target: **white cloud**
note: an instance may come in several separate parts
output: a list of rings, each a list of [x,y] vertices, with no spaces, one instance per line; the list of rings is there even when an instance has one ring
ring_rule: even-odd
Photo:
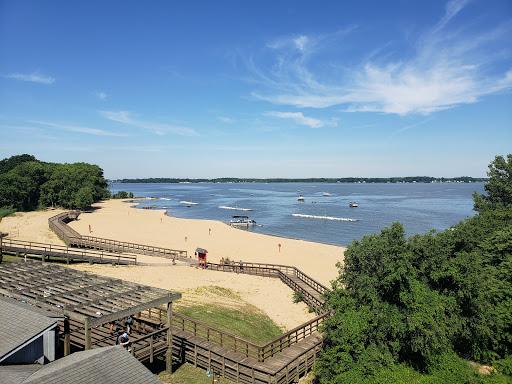
[[[99,91],[95,93],[96,96],[99,100],[104,101],[108,98],[108,94],[102,91]]]
[[[148,130],[158,135],[164,135],[170,133],[183,136],[198,136],[198,133],[194,129],[186,127],[171,124],[138,120],[128,111],[100,111],[100,114],[106,119],[127,125]]]
[[[266,117],[267,116],[275,117],[285,119],[292,119],[295,123],[313,128],[319,128],[325,125],[321,120],[305,116],[302,112],[286,112],[274,111],[270,111],[265,113]]]
[[[121,133],[112,132],[105,130],[94,128],[80,126],[67,124],[49,122],[45,121],[34,120],[30,120],[29,123],[42,125],[48,127],[55,128],[71,132],[81,133],[90,135],[99,136],[103,136],[124,137],[128,135]]]
[[[37,72],[34,72],[29,74],[15,73],[10,74],[3,76],[6,78],[18,80],[23,81],[49,85],[53,84],[55,82],[55,78],[54,78],[50,76],[43,75]]]
[[[412,45],[413,53],[398,60],[388,44],[366,56],[361,63],[352,66],[344,63],[331,65],[327,70],[325,66],[314,65],[317,58],[322,63],[318,47],[330,45],[330,54],[339,47],[330,37],[314,38],[303,36],[277,40],[268,46],[275,55],[275,64],[264,70],[249,60],[248,67],[258,87],[252,93],[253,97],[279,105],[286,105],[301,108],[324,108],[338,106],[349,112],[377,112],[402,115],[411,114],[427,114],[465,104],[473,103],[490,94],[512,89],[512,68],[505,73],[497,73],[494,68],[512,67],[509,58],[502,54],[512,34],[512,22],[499,25],[490,31],[471,33],[469,24],[464,28],[449,30],[450,22],[460,14],[470,1],[466,0],[452,0],[446,4],[445,13],[433,27],[425,31]],[[335,33],[337,39],[346,38],[354,29],[347,29],[343,34]],[[300,54],[287,54],[292,45]],[[311,40],[316,42],[314,47],[310,45]]]

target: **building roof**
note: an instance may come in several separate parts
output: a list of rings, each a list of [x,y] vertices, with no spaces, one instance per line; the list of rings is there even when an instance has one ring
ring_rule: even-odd
[[[57,326],[57,319],[48,317],[32,310],[26,306],[20,305],[11,301],[0,298],[0,362],[25,345],[29,342],[49,329]]]
[[[36,364],[30,364],[28,365],[12,365],[0,366],[0,376],[2,384],[20,384],[31,375],[41,368],[42,368],[42,365]]]
[[[101,276],[60,266],[54,264],[29,261],[24,263],[14,263],[0,264],[0,294],[24,301],[40,308],[47,309],[81,322],[89,320],[92,327],[125,317],[129,315],[179,299],[181,294],[125,281]]]
[[[152,373],[141,363],[126,350],[120,346],[114,346],[88,350],[81,352],[77,352],[46,365],[19,384],[95,384],[99,383],[106,384],[161,384],[157,377]]]

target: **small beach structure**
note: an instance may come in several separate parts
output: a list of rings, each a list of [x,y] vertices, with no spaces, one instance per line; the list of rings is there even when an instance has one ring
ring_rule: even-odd
[[[198,262],[198,266],[201,268],[206,269],[207,265],[207,255],[208,251],[205,249],[201,248],[197,247],[199,248],[196,248],[195,255],[197,256]]]

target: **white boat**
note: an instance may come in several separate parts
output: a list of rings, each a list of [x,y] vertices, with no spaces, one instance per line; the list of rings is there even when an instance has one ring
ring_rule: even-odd
[[[332,195],[332,194],[327,192],[323,192],[322,194],[322,196],[327,197],[333,196]]]
[[[184,205],[188,207],[190,207],[194,205],[198,205],[199,204],[195,202],[185,201],[180,201],[180,204]]]
[[[298,199],[297,197],[297,201],[302,202],[306,201],[305,200],[305,199],[302,195],[299,195]]]
[[[247,216],[238,215],[234,215],[230,221],[230,223],[229,221],[230,226],[240,228],[248,228],[256,224],[256,221],[251,219]]]
[[[349,207],[354,208],[356,208],[360,205],[356,202],[350,202],[349,205]]]

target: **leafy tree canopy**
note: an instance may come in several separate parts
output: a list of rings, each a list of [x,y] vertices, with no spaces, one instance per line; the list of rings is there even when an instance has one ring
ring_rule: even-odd
[[[506,375],[510,369],[512,356],[512,154],[506,159],[498,155],[489,168],[489,180],[485,188],[487,194],[474,196],[477,215],[462,222],[443,232],[433,232],[406,238],[401,224],[396,223],[379,234],[366,236],[350,245],[345,254],[344,264],[338,264],[339,275],[327,297],[326,308],[334,313],[324,324],[324,350],[316,365],[317,380],[321,383],[441,382],[484,382],[472,370],[463,358],[496,365]]]
[[[109,192],[107,188],[107,183],[103,176],[103,171],[98,166],[84,163],[66,164],[47,163],[36,160],[32,155],[19,155],[0,161],[0,207],[11,207],[17,210],[31,210],[42,207],[55,206],[76,209],[85,209],[93,203],[109,196]]]

